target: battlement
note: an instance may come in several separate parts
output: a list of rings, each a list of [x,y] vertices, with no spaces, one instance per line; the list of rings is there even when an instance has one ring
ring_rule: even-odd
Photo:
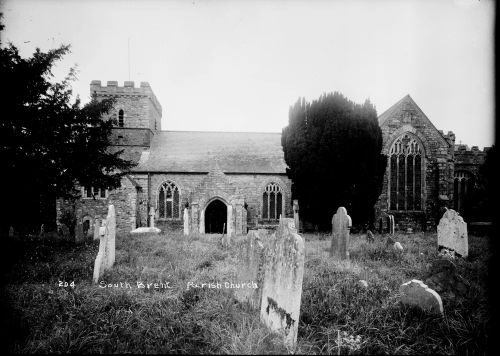
[[[456,144],[455,147],[455,153],[468,153],[475,154],[473,153],[480,154],[484,154],[492,147],[484,147],[483,150],[480,150],[478,146],[472,146],[470,149],[468,145],[464,144]]]
[[[91,94],[96,94],[100,96],[141,96],[148,97],[151,101],[153,105],[160,115],[161,116],[162,112],[162,108],[153,91],[151,87],[148,82],[140,82],[140,87],[135,87],[134,81],[125,81],[123,86],[119,86],[117,81],[107,81],[107,86],[102,86],[101,81],[99,80],[92,80],[90,86]]]

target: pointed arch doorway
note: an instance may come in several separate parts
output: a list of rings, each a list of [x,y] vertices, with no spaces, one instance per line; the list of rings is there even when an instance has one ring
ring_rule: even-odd
[[[223,232],[227,232],[227,205],[222,201],[218,199],[215,199],[207,205],[204,216],[205,218],[205,233],[211,233],[222,234]]]

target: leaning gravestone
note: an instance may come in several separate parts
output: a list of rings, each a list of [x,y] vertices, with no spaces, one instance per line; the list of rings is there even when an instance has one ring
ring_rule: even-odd
[[[447,209],[443,215],[437,227],[438,243],[438,249],[443,248],[455,251],[455,253],[465,258],[468,256],[468,245],[467,226],[462,217],[455,211],[451,209]]]
[[[406,305],[415,306],[421,309],[437,314],[443,314],[443,307],[441,298],[437,292],[427,287],[421,280],[413,280],[405,283],[400,286],[401,302]]]
[[[281,332],[284,336],[285,345],[293,350],[296,344],[301,301],[305,254],[304,249],[304,242],[301,236],[296,233],[293,219],[280,219],[279,227],[276,232],[270,236],[265,248],[264,279],[262,290],[262,298],[260,312],[260,318],[271,330]]]
[[[349,259],[349,253],[348,249],[349,243],[349,231],[352,225],[352,221],[345,208],[340,206],[332,219],[332,238],[331,243],[330,256],[334,256],[339,259]]]
[[[103,229],[100,229],[100,240],[99,251],[95,261],[94,268],[94,272],[93,279],[94,283],[97,283],[100,277],[101,277],[105,270],[111,268],[114,263],[115,259],[115,237],[116,229],[115,210],[113,205],[109,205],[108,210],[108,214],[106,220],[106,224]]]
[[[184,230],[183,232],[185,236],[189,235],[189,213],[187,208],[184,209],[183,220],[183,224]]]
[[[241,243],[238,249],[238,261],[237,282],[245,285],[246,286],[235,290],[235,298],[242,303],[248,303],[252,309],[258,309],[260,306],[263,281],[264,247],[261,241],[259,234],[256,230],[251,230]]]

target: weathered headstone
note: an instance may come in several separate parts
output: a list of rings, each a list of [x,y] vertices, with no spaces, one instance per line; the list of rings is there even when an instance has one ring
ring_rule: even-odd
[[[241,283],[241,288],[235,289],[235,296],[240,302],[249,304],[251,308],[256,309],[260,307],[264,273],[264,247],[261,241],[259,234],[256,230],[251,230],[245,237],[237,250],[238,252],[238,258],[237,283]]]
[[[95,240],[99,239],[100,234],[99,233],[100,227],[100,223],[98,218],[96,217],[94,220],[94,230],[93,239]]]
[[[403,247],[400,242],[395,242],[393,245],[393,250],[398,253],[402,253],[403,251]]]
[[[441,218],[437,227],[438,243],[438,249],[442,248],[446,248],[453,251],[462,257],[468,257],[468,245],[467,226],[462,217],[457,212],[452,209],[447,209],[442,218]]]
[[[131,234],[157,234],[161,232],[162,231],[158,228],[154,227],[140,227],[130,231]]]
[[[340,206],[332,219],[332,238],[331,243],[330,256],[334,256],[339,259],[349,259],[349,253],[348,249],[349,243],[349,232],[352,225],[352,221],[345,208]]]
[[[375,241],[373,233],[369,230],[367,230],[366,238],[369,243],[370,241],[370,243]]]
[[[10,226],[9,231],[9,235],[7,236],[11,237],[14,237],[14,230],[13,226]]]
[[[80,243],[83,242],[84,238],[83,225],[80,221],[76,224],[75,231],[75,241],[76,243]]]
[[[304,248],[304,242],[301,236],[296,233],[293,219],[284,218],[280,220],[277,231],[271,235],[265,249],[264,276],[260,313],[260,317],[264,324],[274,331],[280,331],[284,336],[286,346],[294,350],[296,344],[301,300],[305,253]]]
[[[155,211],[154,207],[150,207],[149,212],[149,227],[155,227],[155,221],[154,223],[155,217]]]
[[[113,205],[108,205],[108,213],[107,217],[105,221],[105,226],[101,227],[100,231],[100,240],[99,251],[95,261],[94,266],[93,282],[97,283],[100,277],[101,277],[105,270],[111,268],[114,263],[115,259],[115,241],[116,225],[115,210]]]
[[[298,233],[300,231],[300,227],[299,210],[299,205],[298,200],[293,200],[293,205],[294,221],[295,227]]]
[[[413,280],[405,283],[400,286],[401,302],[406,305],[415,306],[421,309],[437,314],[443,314],[443,306],[441,298],[437,292],[427,287],[421,280]]]
[[[44,224],[41,224],[39,235],[40,238],[43,238],[45,234],[45,231]]]
[[[68,226],[66,224],[62,223],[60,225],[60,231],[63,238],[66,239],[70,236],[70,232]]]
[[[393,246],[395,243],[396,242],[392,237],[388,236],[386,240],[386,247]]]
[[[184,209],[183,220],[183,224],[184,230],[183,232],[185,236],[189,235],[189,212],[187,208]]]

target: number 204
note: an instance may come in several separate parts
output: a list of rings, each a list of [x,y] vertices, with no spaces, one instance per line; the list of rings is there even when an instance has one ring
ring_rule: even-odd
[[[73,280],[71,283],[60,281],[59,280],[59,285],[57,286],[62,287],[70,287],[74,288],[75,286],[75,284]]]

